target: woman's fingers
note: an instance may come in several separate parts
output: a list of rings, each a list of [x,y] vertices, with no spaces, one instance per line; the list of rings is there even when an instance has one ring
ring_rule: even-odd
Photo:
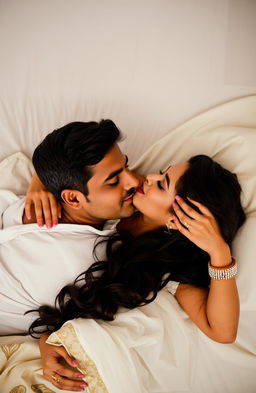
[[[184,213],[191,218],[195,219],[200,220],[201,217],[202,219],[202,215],[199,213],[185,202],[184,199],[177,195],[176,197],[175,195],[175,199],[178,204],[181,208]]]
[[[25,209],[24,207],[25,213],[25,214],[28,220],[32,219],[31,218],[31,207],[33,203],[32,200],[27,198],[25,204]]]
[[[53,374],[45,376],[44,377],[56,387],[61,390],[76,391],[84,391],[85,389],[88,385],[83,380],[79,381],[75,381],[70,379],[68,379],[56,373],[53,373]]]
[[[205,216],[213,217],[212,213],[210,211],[207,207],[200,203],[187,197],[187,199],[193,203],[194,205],[198,207],[202,214],[207,215]]]
[[[44,219],[42,205],[41,200],[37,200],[35,201],[34,202],[34,206],[36,218],[36,220],[39,226],[42,227],[44,224]]]
[[[173,215],[173,219],[175,223],[177,228],[179,231],[180,232],[190,240],[191,240],[191,233],[189,231],[189,227],[187,228],[183,226],[184,224],[182,226],[178,218],[174,216]]]
[[[54,196],[51,194],[46,194],[42,200],[42,205],[45,222],[45,223],[48,229],[49,228],[58,224],[58,216],[59,214],[58,203]]]
[[[191,216],[188,216],[182,209],[181,211],[180,205],[174,202],[173,205],[172,204],[176,216],[181,224],[188,229],[192,223],[193,222],[195,222],[195,219],[191,218]]]

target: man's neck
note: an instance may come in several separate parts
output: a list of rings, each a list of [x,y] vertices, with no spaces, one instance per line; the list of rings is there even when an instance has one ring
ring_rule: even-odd
[[[79,224],[80,225],[89,225],[98,229],[102,229],[105,223],[105,220],[96,219],[89,216],[85,213],[84,212],[81,216],[79,209],[77,212],[77,210],[71,209],[65,205],[66,206],[62,206],[61,218],[59,219],[59,223]]]

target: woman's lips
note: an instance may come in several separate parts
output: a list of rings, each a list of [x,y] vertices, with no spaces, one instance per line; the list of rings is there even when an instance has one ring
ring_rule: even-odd
[[[144,194],[144,191],[142,186],[141,185],[138,189],[137,187],[137,192],[143,194]]]

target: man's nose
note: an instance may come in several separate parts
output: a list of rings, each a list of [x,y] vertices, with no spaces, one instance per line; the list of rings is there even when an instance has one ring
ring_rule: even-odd
[[[126,169],[126,174],[125,189],[136,188],[139,186],[139,179],[130,171]]]

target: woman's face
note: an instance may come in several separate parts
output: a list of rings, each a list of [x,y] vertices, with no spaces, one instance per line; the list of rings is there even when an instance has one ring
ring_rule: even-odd
[[[139,188],[134,196],[133,201],[134,206],[153,224],[157,226],[165,226],[171,215],[170,210],[176,194],[176,184],[188,167],[188,162],[183,163],[171,166],[161,174],[149,174],[142,186]]]

